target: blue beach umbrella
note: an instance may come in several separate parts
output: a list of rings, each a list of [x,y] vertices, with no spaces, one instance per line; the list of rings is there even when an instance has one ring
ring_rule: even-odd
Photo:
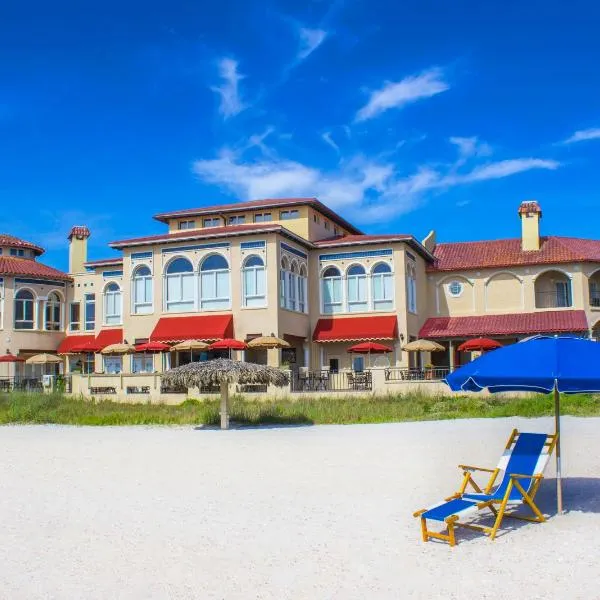
[[[581,338],[566,336],[537,336],[527,340],[501,348],[478,358],[448,375],[444,381],[454,391],[480,391],[487,388],[490,392],[525,391],[554,394],[555,412],[555,427],[558,437],[556,449],[557,497],[558,512],[563,513],[561,471],[560,442],[560,393],[572,394],[577,393],[593,393],[600,392],[600,343]]]

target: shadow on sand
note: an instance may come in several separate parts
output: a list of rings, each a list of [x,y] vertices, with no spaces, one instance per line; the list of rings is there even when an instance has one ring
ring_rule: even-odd
[[[293,418],[287,419],[283,418],[279,418],[272,423],[266,422],[257,423],[240,421],[230,421],[229,430],[246,430],[250,429],[267,430],[284,428],[284,429],[305,427],[309,427],[315,425],[312,420],[305,418]],[[203,425],[195,427],[194,430],[205,431],[221,431],[220,426],[216,424],[214,425]]]

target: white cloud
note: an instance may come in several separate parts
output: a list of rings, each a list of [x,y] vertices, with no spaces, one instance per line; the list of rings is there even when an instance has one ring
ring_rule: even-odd
[[[460,137],[457,136],[449,138],[449,142],[457,147],[459,154],[459,160],[462,164],[472,157],[488,156],[492,154],[492,149],[490,145],[484,142],[480,142],[477,136],[469,137]]]
[[[447,185],[454,185],[503,178],[523,172],[536,169],[554,170],[561,166],[559,162],[552,160],[532,158],[521,158],[498,161],[479,166],[473,169],[471,172],[464,174],[451,175],[442,181]]]
[[[300,28],[299,30],[300,46],[297,55],[297,60],[304,60],[311,54],[324,42],[328,35],[327,31],[320,29]]]
[[[329,145],[332,148],[339,154],[340,153],[340,149],[337,143],[332,139],[332,134],[328,131],[321,134],[321,137],[325,143]]]
[[[569,144],[597,139],[600,139],[600,128],[592,128],[584,130],[579,130],[561,143],[563,144]]]
[[[224,82],[219,86],[212,86],[209,88],[220,96],[220,102],[219,111],[225,119],[229,118],[243,111],[246,107],[240,97],[239,82],[245,77],[238,72],[238,62],[230,58],[224,58],[219,61],[218,66],[220,76]]]
[[[355,120],[359,122],[373,118],[390,109],[394,108],[398,109],[421,99],[428,98],[448,90],[450,86],[444,79],[442,71],[437,68],[432,68],[418,75],[408,77],[398,82],[386,82],[382,88],[372,92],[368,102],[357,112]]]

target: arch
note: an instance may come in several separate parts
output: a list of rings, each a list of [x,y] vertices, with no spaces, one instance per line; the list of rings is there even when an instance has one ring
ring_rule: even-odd
[[[34,291],[28,288],[21,288],[15,293],[14,300],[14,330],[35,330],[36,306],[35,308],[37,297]]]
[[[144,264],[140,264],[142,265],[138,265],[134,268],[132,276],[135,278],[136,277],[144,277],[151,276],[152,272],[149,266]]]
[[[371,268],[371,290],[372,308],[376,311],[389,311],[393,310],[394,304],[394,277],[391,266],[386,262],[381,261],[374,264]]]
[[[264,267],[264,262],[262,258],[260,256],[256,255],[251,255],[247,257],[246,257],[244,261],[243,266],[244,268],[257,267]]]
[[[285,256],[284,255],[281,259],[280,264],[281,269],[285,270],[289,270],[289,261],[287,257]]]
[[[116,281],[111,281],[106,284],[103,291],[104,301],[104,323],[107,325],[114,325],[122,323],[122,295],[120,286]]]
[[[322,278],[341,277],[341,273],[339,269],[337,267],[333,266],[329,266],[323,270],[321,276]]]
[[[303,262],[300,267],[298,282],[298,310],[301,312],[307,312],[307,267]]]
[[[385,262],[379,262],[375,264],[374,264],[371,269],[371,273],[373,274],[392,273],[392,270],[389,264]]]
[[[364,266],[360,264],[352,264],[347,268],[346,273],[348,276],[365,275],[366,271]]]
[[[200,272],[223,270],[229,270],[229,264],[227,260],[223,255],[216,253],[210,254],[203,259],[200,265]]]
[[[120,292],[121,290],[120,286],[117,282],[111,281],[106,284],[104,288],[104,293],[106,294],[107,292],[110,293]]]
[[[300,268],[300,276],[306,278],[307,276],[307,268],[305,264],[302,264]]]
[[[348,267],[346,271],[346,292],[348,312],[365,312],[368,308],[368,300],[367,277],[366,271],[363,265],[359,264],[353,264]]]
[[[37,298],[37,294],[32,289],[28,288],[20,288],[16,291],[15,295],[15,299],[19,298],[20,299],[36,300]]]
[[[486,285],[492,280],[498,276],[503,275],[509,275],[519,280],[519,282],[523,283],[524,281],[523,277],[512,271],[508,270],[503,270],[492,273],[487,279],[484,280],[484,285]]]
[[[133,314],[150,314],[153,310],[153,282],[151,268],[145,264],[140,264],[134,268],[131,284],[131,303]]]
[[[533,278],[533,282],[535,283],[539,278],[545,274],[552,272],[555,272],[560,273],[566,277],[570,280],[572,280],[572,274],[566,271],[559,267],[549,267],[540,272]]]
[[[62,330],[63,316],[63,295],[57,290],[53,290],[48,293],[44,308],[44,329],[47,331],[58,331]]]
[[[549,268],[536,275],[534,279],[535,304],[536,308],[564,308],[572,306],[572,276],[559,268]]]
[[[229,264],[227,260],[222,254],[214,253],[207,256],[203,259],[200,265],[200,304],[201,308],[209,310],[219,310],[228,309],[231,303],[230,294],[230,277]]]
[[[181,256],[176,256],[165,266],[164,290],[163,294],[164,300],[164,310],[167,312],[181,312],[192,311],[196,305],[196,290],[194,268],[192,263],[187,257]]]
[[[524,286],[523,279],[512,272],[504,270],[492,274],[484,281],[484,289],[485,309],[497,313],[507,312],[507,311],[524,308]]]
[[[256,255],[250,255],[244,260],[242,268],[242,283],[243,305],[247,307],[260,307],[266,305],[266,278],[264,262],[260,256]]]
[[[300,271],[299,270],[298,264],[294,259],[291,263],[290,268],[290,272],[296,274]]]
[[[340,269],[335,266],[329,266],[324,268],[321,274],[321,290],[322,312],[325,314],[343,313],[343,294],[342,275]]]
[[[192,263],[189,259],[180,256],[174,258],[166,264],[165,273],[169,275],[185,273],[192,273],[194,270]]]

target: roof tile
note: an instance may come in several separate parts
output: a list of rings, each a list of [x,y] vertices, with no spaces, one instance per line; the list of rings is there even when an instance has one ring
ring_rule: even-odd
[[[40,255],[45,252],[44,248],[32,243],[27,241],[8,234],[0,234],[0,246],[12,246],[18,248],[29,249],[33,250],[36,255]]]
[[[68,274],[30,259],[12,257],[0,256],[0,275],[7,275],[28,276],[71,281],[72,279]]]

